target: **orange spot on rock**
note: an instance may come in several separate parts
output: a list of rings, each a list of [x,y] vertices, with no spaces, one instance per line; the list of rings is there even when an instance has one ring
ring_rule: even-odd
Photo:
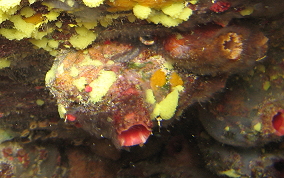
[[[23,19],[25,22],[35,24],[35,25],[43,21],[43,17],[42,14],[38,13],[36,14],[33,15],[33,16],[26,18]]]
[[[170,83],[172,86],[173,87],[180,85],[183,85],[183,81],[181,77],[175,72],[174,72],[171,74]]]
[[[161,87],[166,84],[166,74],[160,69],[155,72],[154,73],[151,77],[150,81],[152,89],[157,89],[157,87]]]

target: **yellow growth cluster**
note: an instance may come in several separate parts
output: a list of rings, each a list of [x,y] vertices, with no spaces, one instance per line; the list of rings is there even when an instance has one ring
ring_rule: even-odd
[[[141,2],[136,2],[133,4],[128,4],[128,6],[124,7],[123,3],[119,2],[125,0],[115,0],[112,5],[116,7],[114,7],[109,10],[127,10],[132,9],[135,16],[140,19],[146,19],[150,22],[152,22],[156,24],[161,24],[167,27],[177,26],[179,24],[184,21],[188,20],[189,16],[193,15],[192,14],[192,10],[190,8],[186,7],[185,2],[181,2],[177,1],[176,2],[170,1],[164,1],[160,3],[159,2],[161,1],[149,1],[149,3]]]
[[[44,14],[38,13],[34,11],[31,7],[20,7],[21,0],[14,0],[8,1],[4,0],[0,0],[0,23],[6,20],[13,22],[13,27],[3,28],[0,29],[0,35],[1,35],[10,40],[21,40],[25,38],[29,38],[31,43],[40,48],[42,48],[49,52],[53,55],[57,55],[57,50],[61,41],[59,40],[50,39],[49,35],[56,29],[60,31],[62,24],[58,19],[59,14],[60,16],[61,9],[55,9],[46,5],[50,8],[48,13]],[[91,22],[81,23],[78,19],[78,24],[69,28],[74,28],[76,32],[69,40],[70,44],[75,48],[80,49],[84,49],[93,42],[96,38],[98,34],[88,29],[96,27],[97,22],[93,23]],[[57,21],[54,26],[48,26],[47,24],[53,21]],[[34,3],[36,0],[29,0],[30,4]],[[43,26],[49,27],[43,30]],[[71,47],[70,45],[65,47]]]
[[[161,69],[160,69],[153,73],[153,74],[150,79],[150,84],[152,89],[155,90],[159,88],[164,86],[167,82],[167,74]],[[169,84],[173,87],[180,85],[183,85],[183,82],[181,78],[176,72],[172,72],[169,79]]]
[[[10,67],[11,61],[7,60],[9,59],[4,58],[0,58],[0,69],[8,67]]]
[[[171,119],[174,115],[177,107],[178,106],[179,94],[185,88],[181,85],[183,85],[183,81],[181,77],[175,72],[173,71],[169,71],[168,74],[164,72],[164,69],[159,69],[153,73],[150,79],[151,90],[150,88],[146,92],[146,101],[151,104],[154,105],[154,109],[152,115],[151,113],[151,118],[154,119],[158,117],[165,120]],[[160,102],[157,102],[155,98],[155,91],[163,89],[161,88],[165,86],[169,84],[171,88],[171,92],[166,95]]]
[[[166,0],[168,1],[162,0],[108,0],[107,3],[110,7],[107,11],[113,12],[124,11],[128,11],[132,10],[135,16],[140,19],[146,19],[150,22],[157,24],[159,23],[167,27],[176,26],[182,22],[188,20],[189,16],[192,14],[192,10],[186,6],[187,2],[183,0]],[[90,0],[83,0],[84,4],[89,7],[97,7],[102,4],[104,0],[98,0],[94,1]],[[188,1],[193,4],[198,3],[195,1]]]
[[[106,27],[112,24],[113,20],[123,16],[123,17],[127,17],[130,22],[133,22],[137,19],[143,19],[156,24],[161,24],[167,27],[177,26],[179,24],[187,20],[192,13],[191,9],[187,7],[187,3],[196,3],[196,1],[174,0],[110,0],[106,1],[102,0],[82,0],[82,4],[75,8],[74,4],[79,3],[74,0],[62,0],[62,2],[71,7],[67,13],[74,14],[75,24],[68,24],[70,28],[66,31],[76,31],[69,39],[60,40],[58,39],[51,39],[52,34],[55,30],[64,33],[62,28],[61,28],[64,22],[58,20],[60,13],[65,10],[56,7],[52,1],[43,1],[42,4],[48,7],[49,12],[45,14],[38,13],[32,7],[22,7],[20,3],[24,0],[0,0],[0,23],[8,20],[12,22],[14,26],[5,27],[0,29],[0,35],[1,35],[10,40],[20,40],[27,38],[36,46],[50,52],[51,55],[57,55],[58,49],[63,43],[65,48],[73,47],[77,49],[85,49],[97,38],[97,34],[94,30],[98,23],[103,26]],[[97,7],[104,3],[110,7],[106,10],[113,13],[106,14],[102,13],[90,21],[75,15],[79,11],[89,10],[96,12],[96,10],[103,11]],[[31,5],[37,0],[28,0]],[[121,11],[128,11],[131,10],[134,12],[121,13]]]

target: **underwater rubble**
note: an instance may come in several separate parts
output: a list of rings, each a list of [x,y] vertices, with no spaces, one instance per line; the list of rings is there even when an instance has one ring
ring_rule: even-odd
[[[101,177],[114,178],[147,177],[182,178],[229,177],[252,178],[279,178],[284,177],[283,137],[284,133],[284,40],[284,3],[280,0],[273,1],[217,0],[170,0],[164,1],[140,0],[11,0],[0,0],[0,178],[21,177],[83,177],[97,178]]]

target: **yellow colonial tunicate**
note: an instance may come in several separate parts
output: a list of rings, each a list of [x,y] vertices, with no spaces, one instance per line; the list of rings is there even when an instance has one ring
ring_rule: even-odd
[[[179,86],[174,87],[171,93],[168,94],[160,103],[156,103],[154,110],[151,116],[152,118],[153,119],[154,119],[159,116],[161,117],[161,119],[167,120],[171,119],[174,115],[177,107],[178,106],[179,92],[183,91],[184,87],[183,88],[180,84]]]
[[[84,49],[89,45],[96,39],[97,36],[98,35],[84,27],[77,27],[75,29],[78,34],[71,37],[69,41],[72,45],[74,47],[78,49]]]
[[[57,20],[57,18],[60,14],[60,13],[53,10],[54,11],[52,11],[47,14],[43,14],[43,16],[45,16],[48,20],[49,21],[53,21]]]
[[[263,84],[263,88],[266,92],[271,86],[271,85],[270,81],[265,81]]]
[[[151,8],[149,7],[137,4],[137,6],[136,4],[133,8],[133,12],[136,17],[140,19],[147,19],[148,17],[151,13]]]
[[[73,81],[73,85],[75,85],[79,91],[81,91],[86,87],[84,86],[88,83],[87,82],[85,77],[80,77],[80,78]]]
[[[103,1],[105,0],[83,0],[84,4],[89,7],[97,7],[102,4],[103,4]]]
[[[99,77],[90,83],[89,86],[92,87],[92,91],[89,93],[90,95],[89,101],[95,103],[101,100],[103,96],[105,96],[109,89],[116,80],[117,79],[116,74],[112,71],[107,71],[101,70],[103,71],[100,71]]]
[[[178,25],[184,21],[188,20],[189,18],[192,14],[192,10],[184,5],[184,3],[175,3],[170,5],[169,5],[160,9],[163,11],[152,11],[152,12],[147,19],[147,20],[156,24],[160,24],[159,23],[167,27],[177,26]]]
[[[149,104],[154,104],[156,102],[154,94],[152,89],[147,89],[146,92],[146,102],[151,103]]]
[[[171,27],[176,26],[183,22],[184,21],[188,20],[189,16],[193,14],[191,9],[187,7],[187,1],[177,0],[171,0],[167,1],[161,0],[154,0],[156,1],[151,0],[147,1],[143,0],[111,0],[107,2],[110,7],[108,11],[112,12],[133,10],[133,14],[139,19],[145,19],[156,24],[160,23],[161,24],[167,27]]]
[[[75,77],[77,77],[79,75],[79,71],[76,67],[72,66],[70,70],[70,76]]]
[[[24,18],[20,15],[17,15],[9,16],[9,20],[14,23],[14,28],[4,29],[6,28],[1,28],[0,30],[0,34],[10,40],[20,40],[24,38],[42,39],[47,34],[52,32],[53,30],[54,29],[50,28],[46,31],[42,32],[38,31],[39,27],[44,23],[48,23],[49,19],[44,20],[43,15],[39,13],[35,14],[30,17],[22,19]],[[0,11],[0,22],[1,20],[1,9]],[[28,16],[27,12],[23,12]]]
[[[58,111],[60,118],[65,118],[65,115],[67,111],[66,110],[64,106],[60,104],[58,104]]]
[[[185,21],[189,19],[189,18],[192,14],[193,13],[191,9],[189,8],[184,8],[182,12],[179,14],[178,18]]]
[[[37,0],[28,0],[29,3],[32,4]]]
[[[150,16],[149,16],[148,20],[156,24],[160,24],[159,23],[167,27],[169,27],[178,26],[183,20],[177,18],[173,18],[163,13],[159,12],[155,13],[154,15]]]
[[[162,9],[163,12],[168,15],[174,18],[178,18],[180,13],[181,13],[185,6],[184,7],[184,3],[175,3],[173,4],[172,4],[163,8]]]
[[[219,172],[219,174],[228,176],[229,177],[233,178],[237,178],[241,177],[241,173],[240,175],[236,170],[232,169],[228,170]]]
[[[27,37],[30,37],[33,31],[34,32],[36,28],[37,27],[33,24],[31,23],[27,23],[25,20],[24,21],[20,15],[15,15],[13,16],[9,19],[9,20],[13,22],[14,24],[14,26],[17,30],[22,32],[26,34]]]
[[[3,12],[7,12],[8,11],[12,8],[13,8],[18,5],[20,4],[21,0],[0,0],[0,8]]]
[[[198,0],[190,0],[189,3],[193,4],[197,4]]]
[[[51,69],[46,73],[45,79],[45,83],[48,85],[55,79],[56,75],[56,67],[58,66],[54,65],[53,65]]]
[[[1,23],[9,18],[12,14],[16,13],[17,9],[18,11],[19,5],[21,0],[0,0],[0,23]]]
[[[63,24],[61,23],[63,22],[57,21],[55,24],[57,28],[61,28]]]
[[[42,106],[45,102],[43,100],[39,99],[37,99],[36,102],[37,105]]]
[[[69,5],[67,6],[73,7],[75,3],[75,0],[65,0],[65,4],[66,3]]]
[[[0,69],[8,67],[10,67],[11,62],[8,60],[4,58],[1,59],[0,57]]]
[[[32,39],[29,40],[31,43],[39,48],[41,48],[45,49],[47,45],[48,41],[48,39],[46,38],[44,38],[40,40]]]
[[[34,25],[35,24],[25,22],[20,15],[15,15],[8,19],[14,23],[14,25],[15,29],[6,29],[4,28],[0,29],[0,33],[8,39],[12,40],[14,39],[19,40],[24,38],[28,38],[31,37],[33,32],[35,32],[38,26]]]
[[[98,60],[95,60],[91,59],[89,55],[85,55],[84,59],[80,64],[80,66],[85,66],[87,65],[100,66],[104,64],[100,61]]]
[[[59,44],[59,42],[55,40],[51,39],[52,40],[48,40],[48,46],[55,49],[58,48]]]
[[[32,34],[32,38],[38,40],[44,39],[42,38],[45,36],[53,30],[53,28],[50,28],[49,31],[41,31],[43,32],[36,31],[36,32]]]
[[[259,132],[260,132],[262,128],[262,124],[259,122],[253,126],[253,129]]]
[[[64,64],[62,62],[57,69],[57,74],[59,74],[59,75],[64,73]]]
[[[35,11],[30,7],[25,7],[21,9],[20,14],[25,17],[30,17],[34,15],[35,13]]]
[[[167,61],[166,61],[162,64],[166,71],[167,70],[172,70],[173,68],[173,66],[171,62]]]
[[[77,24],[80,24],[81,23],[84,27],[88,29],[92,29],[97,26],[98,22],[97,24],[97,21],[91,22],[80,22],[78,23],[77,19],[76,22],[77,20]]]
[[[3,28],[1,29],[0,30],[0,34],[6,38],[10,40],[20,40],[28,36],[26,34],[15,29],[7,29]]]
[[[241,13],[240,14],[243,16],[249,15],[253,13],[254,10],[253,7],[247,7],[239,12]]]

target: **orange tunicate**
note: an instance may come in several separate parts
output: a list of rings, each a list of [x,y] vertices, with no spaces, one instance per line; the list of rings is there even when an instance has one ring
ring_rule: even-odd
[[[35,25],[41,22],[42,22],[43,18],[42,14],[40,13],[36,13],[38,14],[34,14],[33,16],[26,18],[23,19],[25,22],[35,24]]]
[[[112,12],[119,11],[126,11],[130,10],[134,7],[135,3],[136,5],[137,3],[131,0],[117,0],[113,1],[108,1],[108,3],[106,3],[112,7],[108,8],[108,11]]]
[[[161,9],[161,8],[174,3],[178,2],[182,2],[185,0],[116,0],[112,1],[108,1],[108,3],[106,3],[112,7],[108,8],[108,11],[114,12],[117,11],[125,11],[132,10],[133,7],[137,4],[144,6],[145,6],[156,9]]]
[[[183,85],[183,81],[181,77],[175,72],[174,71],[171,75],[170,80],[169,80],[172,87],[178,86],[179,85]]]
[[[157,87],[163,87],[161,86],[165,85],[166,81],[166,74],[160,69],[155,72],[154,73],[151,77],[150,81],[152,89],[157,89]]]
[[[183,0],[136,0],[136,3],[137,1],[139,5],[147,6],[155,9],[161,9],[161,8],[172,4],[178,2],[183,2]]]

